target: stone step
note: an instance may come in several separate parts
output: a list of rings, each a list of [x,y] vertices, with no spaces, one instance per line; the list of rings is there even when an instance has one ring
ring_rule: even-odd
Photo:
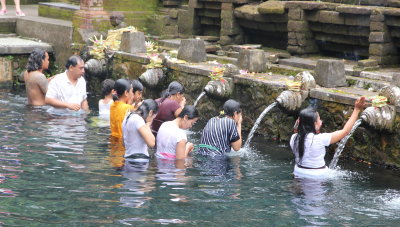
[[[291,67],[301,68],[309,70],[314,70],[316,66],[316,61],[314,60],[307,59],[303,58],[293,57],[291,58],[285,59],[281,59],[279,62],[280,65],[293,66]]]
[[[215,42],[219,41],[220,38],[217,36],[195,36],[195,38],[199,38],[205,41],[211,42]]]
[[[239,56],[239,52],[233,51],[226,51],[227,56],[233,58],[238,58]]]
[[[236,65],[237,63],[237,59],[235,58],[228,57],[224,56],[220,56],[212,54],[207,54],[207,60],[210,61],[216,61],[220,63],[224,64],[228,63]]]
[[[8,34],[0,34],[0,38],[5,38],[16,37],[18,36],[14,33],[10,33]]]
[[[52,46],[50,44],[33,40],[21,38],[19,37],[6,37],[4,38],[0,38],[0,53],[3,54],[7,55],[22,54],[29,54],[36,48],[44,49],[48,52],[52,52],[53,50]]]
[[[360,73],[360,77],[363,78],[379,80],[390,82],[391,82],[392,78],[393,72],[375,72],[363,71]]]
[[[179,49],[180,44],[181,40],[179,39],[169,39],[165,40],[165,39],[163,40],[159,40],[158,42],[161,48],[178,49]],[[207,53],[215,52],[221,49],[220,47],[211,43],[207,41],[203,41],[205,42],[206,50]]]
[[[390,82],[372,79],[358,77],[350,76],[346,76],[346,79],[349,85],[352,87],[360,88],[365,89],[371,91],[375,91],[375,92],[382,88],[382,87],[390,85]]]

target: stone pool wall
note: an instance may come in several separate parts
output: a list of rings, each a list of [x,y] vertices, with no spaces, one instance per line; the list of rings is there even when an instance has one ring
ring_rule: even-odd
[[[400,116],[395,119],[395,131],[389,132],[376,131],[363,124],[348,142],[342,156],[352,157],[387,166],[400,167]],[[278,95],[285,90],[285,81],[276,81],[257,75],[243,76],[237,75],[232,78],[234,82],[234,90],[230,98],[236,99],[242,104],[244,117],[243,126],[244,131],[249,132],[260,113],[270,104],[274,102]],[[168,63],[164,71],[167,75],[166,79],[155,88],[145,88],[144,98],[158,98],[162,90],[166,88],[169,82],[176,80],[185,85],[187,102],[192,105],[209,80],[208,75],[211,71],[197,67],[193,64],[186,64]],[[352,112],[354,100],[350,100],[345,97],[341,98],[341,94],[331,95],[329,100],[324,100],[317,97],[323,97],[316,89],[307,100],[303,103],[303,107],[309,106],[310,100],[317,105],[323,122],[323,131],[328,132],[341,129]],[[266,143],[270,143],[271,139],[287,144],[293,132],[293,126],[299,111],[290,112],[278,106],[268,113],[258,128],[257,133],[261,135],[266,139]],[[112,66],[113,73],[111,77],[115,79],[122,78],[137,79],[145,70],[142,66],[149,63],[148,59],[143,56],[118,52],[115,57]],[[206,120],[213,116],[218,115],[225,100],[205,96],[201,99],[197,106],[203,119]],[[95,94],[99,94],[100,82],[105,78],[93,77],[88,77],[89,90]],[[330,150],[332,155],[336,146],[331,145]]]

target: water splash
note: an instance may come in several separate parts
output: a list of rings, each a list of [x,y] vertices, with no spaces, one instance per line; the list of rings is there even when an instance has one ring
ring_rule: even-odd
[[[342,139],[339,143],[337,148],[336,148],[334,156],[329,166],[330,169],[335,169],[338,161],[339,157],[341,154],[344,148],[347,141],[352,135],[356,129],[360,126],[363,121],[363,119],[358,119],[355,123],[351,130],[349,134]]]
[[[199,101],[206,93],[204,90],[197,98],[195,102],[194,101],[194,106],[196,106]]]
[[[275,102],[271,104],[266,108],[264,110],[260,115],[256,121],[249,134],[244,146],[244,148],[248,148],[249,145],[253,136],[261,121],[268,112],[279,103]]]

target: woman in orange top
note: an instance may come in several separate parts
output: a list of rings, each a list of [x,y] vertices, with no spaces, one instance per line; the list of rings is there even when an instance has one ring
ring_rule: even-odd
[[[126,79],[119,79],[115,82],[114,89],[118,95],[118,100],[113,103],[110,107],[110,120],[111,136],[118,138],[122,138],[122,123],[127,112],[131,110],[135,110],[140,104],[142,98],[143,86],[138,80],[134,80],[131,82]]]

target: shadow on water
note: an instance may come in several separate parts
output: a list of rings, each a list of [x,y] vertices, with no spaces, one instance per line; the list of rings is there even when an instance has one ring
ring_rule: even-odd
[[[374,168],[352,161],[342,161],[332,177],[321,181],[293,180],[293,156],[288,146],[255,135],[250,148],[243,149],[224,158],[207,159],[195,157],[180,162],[152,159],[146,161],[124,160],[114,149],[109,137],[109,127],[99,127],[93,120],[96,116],[96,111],[86,117],[75,117],[67,118],[50,116],[41,109],[33,109],[25,106],[26,99],[21,95],[2,92],[0,96],[0,194],[1,198],[0,213],[1,226],[104,226],[119,225],[152,226],[161,224],[211,226],[263,226],[309,226],[325,225],[336,226],[342,225],[355,226],[385,225],[396,226],[400,216],[400,178],[397,172]],[[189,140],[199,144],[203,123],[199,122],[188,134]]]

